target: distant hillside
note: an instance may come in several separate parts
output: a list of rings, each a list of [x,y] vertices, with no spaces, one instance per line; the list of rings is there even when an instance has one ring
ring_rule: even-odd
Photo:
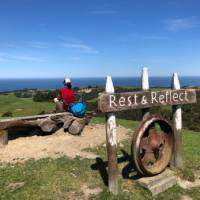
[[[58,93],[57,90],[20,90],[13,92],[0,94],[0,116],[8,112],[12,112],[12,116],[21,116],[38,114],[46,112],[53,112],[54,108],[53,98],[57,96]],[[184,127],[196,131],[200,131],[200,91],[197,89],[197,100],[198,100],[197,104],[187,105],[183,105],[183,123]],[[77,101],[81,98],[87,103],[88,109],[89,111],[93,111],[97,112],[97,116],[104,116],[103,113],[98,112],[97,108],[97,104],[98,94],[104,91],[104,88],[100,87],[91,88],[81,88],[75,87]],[[141,118],[141,110],[130,110],[126,111],[117,113],[116,114],[119,119],[125,119],[139,121]],[[157,114],[161,115],[166,118],[170,121],[171,119],[171,106],[164,106],[162,107],[155,107],[150,109],[153,114]],[[141,88],[133,87],[116,87],[115,90],[117,92],[122,92],[137,91]],[[159,90],[162,88],[152,88],[152,90]]]

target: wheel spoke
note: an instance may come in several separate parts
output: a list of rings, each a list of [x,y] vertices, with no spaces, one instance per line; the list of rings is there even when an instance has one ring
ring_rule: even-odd
[[[152,150],[158,148],[159,148],[160,145],[164,145],[165,139],[167,139],[167,137],[165,133],[163,132],[159,133],[154,129],[150,129],[149,132],[149,138],[148,136],[149,142],[148,142],[150,146],[150,147]]]
[[[169,135],[167,133],[163,132],[162,131],[161,138],[161,143],[164,144],[169,140]]]
[[[149,138],[147,137],[145,137],[141,139],[140,148],[143,149],[147,150],[149,147]]]
[[[148,165],[151,164],[152,165],[155,161],[155,157],[153,152],[146,152],[143,158],[142,157],[142,162],[144,165]]]

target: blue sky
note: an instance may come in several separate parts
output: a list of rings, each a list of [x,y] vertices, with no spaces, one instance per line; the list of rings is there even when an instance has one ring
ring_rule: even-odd
[[[118,76],[138,76],[141,70],[141,66],[147,66],[151,76],[170,76],[174,71],[181,75],[200,75],[200,1],[196,0],[96,0],[0,0],[0,78],[12,77],[103,77],[107,75]]]

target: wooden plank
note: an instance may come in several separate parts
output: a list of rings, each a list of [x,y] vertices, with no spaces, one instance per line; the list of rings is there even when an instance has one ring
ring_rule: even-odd
[[[173,119],[173,124],[174,142],[173,156],[172,164],[176,167],[181,168],[183,167],[182,150],[182,132],[181,134],[182,126],[182,110],[181,105],[174,105],[173,107],[172,105]],[[174,73],[172,79],[172,88],[175,89],[180,90],[180,84],[177,73]]]
[[[25,127],[41,127],[44,132],[49,132],[46,128],[53,131],[53,124],[57,124],[64,123],[64,128],[66,129],[71,124],[72,120],[75,120],[79,118],[74,117],[73,114],[69,113],[70,112],[66,112],[64,113],[60,113],[41,115],[32,116],[22,117],[13,118],[2,120],[0,120],[0,130],[5,130],[9,128],[18,127],[22,126]],[[84,123],[89,123],[90,119],[94,116],[95,116],[95,112],[87,112],[84,118],[83,118],[86,122]],[[50,125],[51,123],[51,127]]]
[[[17,121],[20,120],[31,120],[40,119],[48,117],[61,116],[72,115],[68,112],[63,112],[61,113],[55,113],[47,114],[39,115],[29,116],[19,117],[15,117],[4,119],[0,119],[0,123],[3,122]],[[92,116],[91,117],[96,115],[97,114],[93,111],[90,111],[86,112],[87,117],[88,116]]]
[[[30,127],[34,126],[32,127],[36,126],[34,127],[38,126],[38,121],[36,120],[32,120],[28,121],[24,120],[14,120],[16,121],[1,122],[0,125],[0,130],[4,130],[10,128],[22,126],[27,126],[25,127],[32,126]]]
[[[149,108],[155,106],[177,105],[196,103],[196,90],[194,89],[181,89],[177,90],[173,90],[151,91],[144,91],[134,92],[118,93],[114,93],[110,94],[102,93],[99,95],[98,104],[98,109],[102,112],[114,112],[133,109],[138,109]]]
[[[116,123],[116,118],[114,113],[107,113],[106,116],[106,131],[107,147],[108,165],[108,181],[109,191],[114,194],[118,194],[118,189],[119,191],[118,184],[118,172],[117,153],[117,142]],[[110,93],[114,93],[114,88],[112,80],[110,76],[108,76],[106,82],[106,92],[110,94]]]
[[[30,116],[22,117],[11,118],[2,120],[0,120],[0,130],[3,130],[9,128],[21,126],[38,126],[38,122],[39,123],[37,120],[46,118],[50,117],[63,116],[67,116],[72,114],[68,112],[63,112],[65,113],[57,113],[41,115]]]
[[[5,119],[1,119],[0,122],[0,123],[3,122],[17,121],[20,120],[29,120],[40,119],[53,116],[58,116],[69,115],[69,112],[65,112],[61,113],[55,113],[49,114],[39,115],[29,116],[21,117],[17,117]]]

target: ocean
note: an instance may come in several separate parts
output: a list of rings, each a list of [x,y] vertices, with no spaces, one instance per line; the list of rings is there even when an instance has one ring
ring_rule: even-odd
[[[63,86],[63,78],[41,78],[17,79],[11,78],[13,79],[0,79],[0,92],[11,91],[15,90],[28,89],[55,89],[59,88]],[[106,78],[71,78],[72,83],[73,87],[79,87],[98,86],[105,86],[105,84]],[[140,87],[141,85],[141,78],[139,77],[113,77],[113,80],[114,86],[133,86]],[[150,87],[170,87],[171,83],[171,77],[149,77]],[[180,82],[182,87],[185,86],[200,86],[200,76],[198,77],[188,77],[184,76],[186,77],[180,77]]]

